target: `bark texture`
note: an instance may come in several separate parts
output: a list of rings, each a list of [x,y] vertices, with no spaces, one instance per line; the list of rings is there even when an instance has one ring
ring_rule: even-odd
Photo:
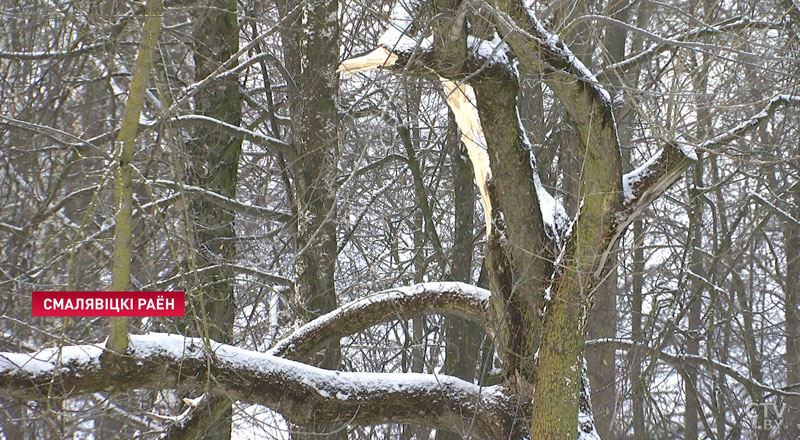
[[[187,312],[194,319],[188,324],[187,333],[223,342],[231,342],[235,309],[235,273],[231,264],[236,257],[235,211],[220,207],[203,192],[191,197],[190,206],[192,241],[195,249],[193,269],[198,269],[193,288],[188,289],[189,305]],[[235,199],[242,139],[232,135],[220,125],[196,124],[192,140],[185,145],[189,163],[187,170],[187,183],[230,199]],[[193,55],[196,82],[209,77],[239,49],[239,31],[237,19],[237,4],[235,0],[209,0],[198,3],[193,10]],[[213,118],[236,127],[241,123],[242,100],[236,75],[214,80],[214,85],[199,90],[194,97],[196,114]],[[184,438],[230,439],[232,414],[231,401],[225,396],[215,396],[209,404],[208,410],[200,412],[188,423],[182,427]]]
[[[284,51],[285,66],[293,83],[288,92],[291,119],[292,153],[289,159],[293,177],[296,220],[295,224],[297,257],[295,262],[294,309],[300,320],[309,321],[336,308],[337,302],[334,280],[337,250],[336,239],[336,174],[339,156],[338,113],[335,100],[338,90],[338,45],[339,27],[336,0],[316,0],[305,2],[293,0],[276,0],[278,9],[286,24],[280,30]],[[331,340],[325,350],[312,362],[318,366],[330,369],[338,369],[341,354],[338,340]],[[346,438],[346,430],[341,426],[318,426],[308,425],[299,430],[310,431],[309,438],[318,438],[314,433],[333,432],[330,438]],[[305,438],[304,434],[294,434],[293,438]]]
[[[161,25],[162,4],[160,0],[148,0],[145,12],[146,17],[143,29],[143,34],[136,60],[122,122],[115,149],[114,174],[114,196],[116,207],[116,214],[114,232],[114,247],[112,259],[112,282],[108,290],[115,291],[130,291],[131,268],[133,241],[133,195],[131,176],[133,155],[135,149],[139,119],[144,102]],[[122,317],[110,317],[109,348],[114,351],[125,352],[128,341],[127,319]]]

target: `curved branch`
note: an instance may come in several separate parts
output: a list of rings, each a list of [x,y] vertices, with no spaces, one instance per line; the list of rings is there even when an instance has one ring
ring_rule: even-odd
[[[800,396],[800,392],[792,392],[782,388],[772,387],[738,372],[733,366],[716,361],[703,356],[686,354],[676,355],[670,354],[654,348],[628,340],[610,339],[599,339],[587,341],[585,345],[607,345],[619,350],[639,350],[655,358],[661,359],[676,368],[681,368],[688,364],[694,366],[701,365],[705,367],[722,373],[730,377],[741,384],[750,392],[756,390],[785,397],[790,396]]]
[[[124,355],[105,358],[103,345],[66,346],[30,354],[0,352],[0,388],[6,393],[29,400],[103,391],[126,391],[136,389],[187,389],[208,388],[211,393],[250,403],[268,406],[295,423],[352,423],[364,425],[392,422],[418,423],[443,429],[456,430],[472,425],[471,433],[480,438],[519,438],[524,428],[514,425],[514,403],[499,386],[482,388],[454,377],[419,374],[386,374],[333,372],[269,355],[197,338],[152,333],[145,335],[131,335],[129,349]]]
[[[328,341],[350,335],[374,325],[395,319],[408,317],[424,312],[449,312],[483,324],[491,334],[492,330],[488,324],[489,291],[460,282],[441,282],[439,283],[426,283],[386,290],[340,307],[304,325],[270,349],[269,354],[297,360],[304,360],[326,345]]]

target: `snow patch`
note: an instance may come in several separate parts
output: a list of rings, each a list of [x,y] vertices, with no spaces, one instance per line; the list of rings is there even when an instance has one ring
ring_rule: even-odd
[[[517,126],[520,128],[523,147],[529,151],[532,171],[532,175],[536,191],[543,224],[549,236],[558,243],[560,239],[560,232],[563,231],[569,219],[563,204],[555,198],[544,188],[537,170],[536,160],[532,145],[524,129],[519,112],[519,107],[516,108]]]
[[[675,142],[682,154],[683,154],[688,158],[694,161],[698,160],[698,158],[694,145],[685,140],[685,139],[682,135],[678,134],[675,138]]]
[[[510,66],[509,48],[496,32],[491,40],[485,40],[472,36],[467,36],[467,47],[473,52],[477,58],[488,61],[493,64],[498,64],[506,66]]]
[[[630,172],[623,175],[622,180],[625,203],[628,204],[634,200],[636,196],[634,186],[653,172],[652,165],[658,161],[663,154],[663,150],[660,150],[655,154],[642,165]]]
[[[35,353],[0,353],[0,374],[16,372],[18,374],[33,377],[59,369],[64,369],[80,365],[99,365],[99,358],[103,351],[102,345],[88,344],[90,345],[77,345],[46,349]]]
[[[568,218],[566,211],[561,202],[557,200],[546,190],[541,182],[538,172],[534,168],[533,173],[533,177],[543,222],[544,225],[549,234],[558,242],[560,236],[559,232],[563,230]]]
[[[414,20],[410,13],[421,3],[417,0],[398,0],[392,10],[388,27],[378,40],[378,45],[386,48],[394,52],[403,53],[407,54],[412,52],[417,48],[418,44],[417,40],[408,35]],[[419,42],[420,48],[425,49],[431,46],[433,43],[432,37],[428,37]]]

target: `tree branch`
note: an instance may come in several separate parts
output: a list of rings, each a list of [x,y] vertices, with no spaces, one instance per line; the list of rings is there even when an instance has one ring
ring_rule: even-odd
[[[249,403],[265,405],[278,412],[294,423],[351,423],[365,425],[394,422],[417,423],[449,430],[472,426],[471,433],[480,438],[520,438],[526,428],[515,425],[513,418],[516,403],[499,387],[482,388],[454,377],[417,374],[350,373],[329,371],[269,355],[197,338],[153,333],[145,335],[131,335],[128,351],[110,361],[100,362],[104,347],[98,344],[60,347],[29,354],[0,352],[0,390],[26,400],[69,396],[102,391],[122,392],[137,389],[191,389],[206,388],[212,393]]]
[[[181,191],[193,193],[198,193],[209,198],[211,202],[221,207],[240,213],[254,213],[263,215],[269,218],[284,222],[289,222],[292,218],[291,214],[260,206],[250,205],[222,195],[216,192],[200,187],[162,179],[155,180],[145,180],[145,184],[170,188]]]
[[[426,283],[386,290],[340,307],[302,326],[269,350],[270,354],[296,360],[304,360],[326,345],[328,341],[350,335],[374,325],[391,320],[405,318],[424,312],[449,312],[483,324],[490,334],[493,330],[488,324],[489,291],[460,282],[442,282],[440,283]]]
[[[800,393],[796,392],[787,391],[781,388],[772,387],[749,377],[737,371],[733,366],[716,361],[703,356],[686,354],[676,355],[670,354],[646,345],[627,340],[611,339],[599,339],[587,341],[585,345],[609,345],[618,350],[640,350],[654,358],[661,359],[676,368],[684,368],[687,364],[695,366],[701,365],[707,368],[721,372],[735,380],[745,387],[749,392],[756,390],[785,397],[790,396],[800,396]]]
[[[611,75],[630,70],[652,59],[656,56],[673,47],[684,47],[692,49],[705,49],[705,53],[718,54],[722,50],[734,52],[742,52],[735,49],[696,42],[700,38],[749,27],[768,28],[783,28],[783,25],[772,23],[754,22],[744,16],[730,19],[714,25],[688,31],[674,37],[665,38],[626,23],[602,16],[591,15],[580,18],[585,19],[597,19],[605,21],[610,21],[614,24],[644,35],[658,42],[654,45],[626,59],[607,66],[597,75],[603,78],[607,78]],[[754,56],[749,53],[743,53],[748,56]]]
[[[655,200],[662,196],[667,189],[671,187],[696,160],[696,155],[693,147],[673,140],[641,166],[623,176],[623,207],[616,215],[616,222],[611,230],[609,244],[601,255],[604,262],[611,253],[614,246],[630,224]],[[785,105],[800,105],[800,96],[778,95],[770,100],[762,111],[725,132],[700,144],[698,148],[702,151],[712,151],[740,137],[756,127],[775,112],[779,108]]]

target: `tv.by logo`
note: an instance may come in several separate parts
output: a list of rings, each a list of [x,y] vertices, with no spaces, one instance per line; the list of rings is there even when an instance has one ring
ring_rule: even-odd
[[[760,427],[757,422],[756,428],[761,429],[769,430],[780,425],[783,419],[783,417],[788,405],[784,405],[780,407],[775,403],[762,402],[760,403],[751,403],[747,405],[746,410],[747,413],[752,412],[759,416],[759,410],[763,416],[763,422]]]

